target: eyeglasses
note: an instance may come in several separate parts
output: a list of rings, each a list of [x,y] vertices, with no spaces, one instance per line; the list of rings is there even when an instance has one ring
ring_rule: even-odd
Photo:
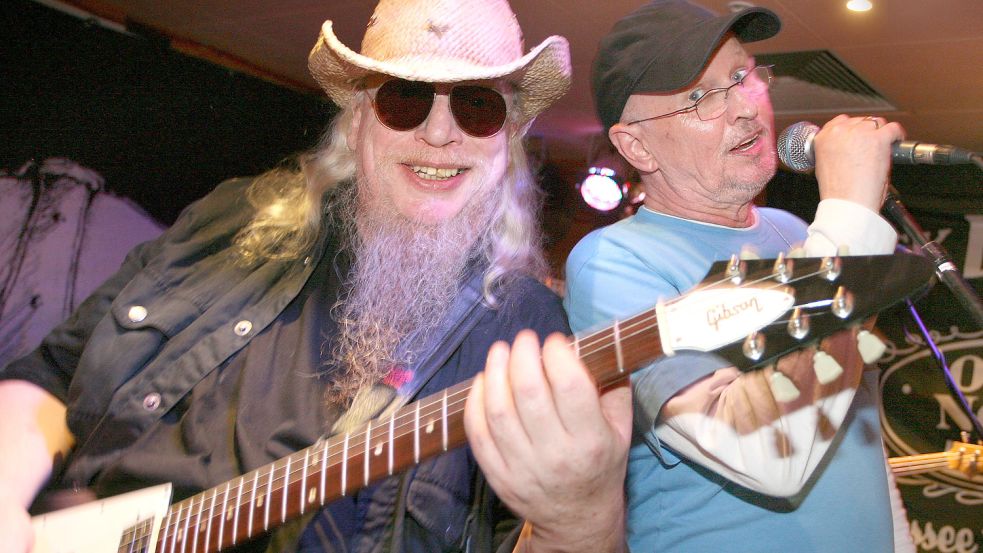
[[[398,131],[406,131],[416,128],[426,120],[432,108],[438,87],[432,83],[412,81],[401,79],[391,79],[382,84],[376,92],[373,105],[379,121],[389,128]],[[478,138],[489,137],[499,132],[504,125],[507,114],[507,104],[501,93],[491,88],[475,85],[452,85],[448,94],[451,113],[460,129],[468,135]]]
[[[706,91],[697,97],[692,105],[672,112],[656,116],[639,119],[626,123],[629,125],[637,123],[669,117],[694,110],[700,120],[705,121],[714,119],[722,115],[726,110],[729,93],[734,87],[741,85],[743,89],[753,92],[761,92],[768,89],[773,78],[772,65],[759,65],[749,70],[745,68],[735,72],[732,77],[736,82],[727,87],[715,88]],[[699,94],[700,89],[695,89],[691,95]]]

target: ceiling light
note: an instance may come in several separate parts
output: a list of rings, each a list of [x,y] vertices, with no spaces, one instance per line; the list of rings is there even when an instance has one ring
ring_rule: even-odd
[[[846,5],[849,10],[859,12],[863,12],[872,9],[872,3],[868,0],[849,0]]]

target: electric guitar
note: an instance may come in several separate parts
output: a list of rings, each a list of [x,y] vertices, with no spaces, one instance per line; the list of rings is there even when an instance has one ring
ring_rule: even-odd
[[[956,470],[971,478],[976,475],[983,474],[983,445],[977,445],[961,442],[953,442],[952,446],[946,451],[941,452],[889,458],[888,462],[893,474],[897,476],[908,476],[945,469]]]
[[[257,536],[374,482],[466,442],[462,411],[471,386],[470,379],[404,407],[383,419],[372,420],[353,432],[322,439],[314,445],[168,507],[169,485],[134,492],[138,500],[127,504],[129,494],[33,518],[38,542],[33,553],[93,553],[116,552],[206,553],[217,552]],[[908,253],[883,256],[740,261],[735,258],[713,265],[707,278],[691,292],[596,331],[576,337],[571,343],[602,389],[618,384],[626,375],[661,356],[684,350],[713,351],[743,370],[756,370],[778,357],[862,320],[926,287],[935,269],[926,259]],[[79,527],[109,535],[99,543],[84,544],[66,528]]]

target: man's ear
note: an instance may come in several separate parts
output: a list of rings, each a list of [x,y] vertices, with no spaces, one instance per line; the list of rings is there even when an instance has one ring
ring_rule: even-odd
[[[608,131],[608,136],[611,142],[625,160],[642,173],[652,173],[658,169],[658,165],[645,139],[644,134],[640,132],[638,128],[616,122]]]

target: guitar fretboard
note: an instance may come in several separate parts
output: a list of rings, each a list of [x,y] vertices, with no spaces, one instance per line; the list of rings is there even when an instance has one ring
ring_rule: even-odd
[[[324,440],[275,462],[247,473],[236,479],[174,504],[163,521],[158,539],[158,551],[165,553],[203,553],[219,551],[262,534],[303,514],[354,492],[375,481],[399,472],[425,459],[464,444],[463,409],[473,381],[467,380],[438,393],[403,407],[384,420],[373,420],[356,431]],[[608,328],[572,341],[573,346],[602,389],[613,385],[625,376],[626,367],[638,367],[662,353],[659,340],[651,334],[655,323],[655,311],[651,309]],[[133,540],[143,539],[136,531]]]

